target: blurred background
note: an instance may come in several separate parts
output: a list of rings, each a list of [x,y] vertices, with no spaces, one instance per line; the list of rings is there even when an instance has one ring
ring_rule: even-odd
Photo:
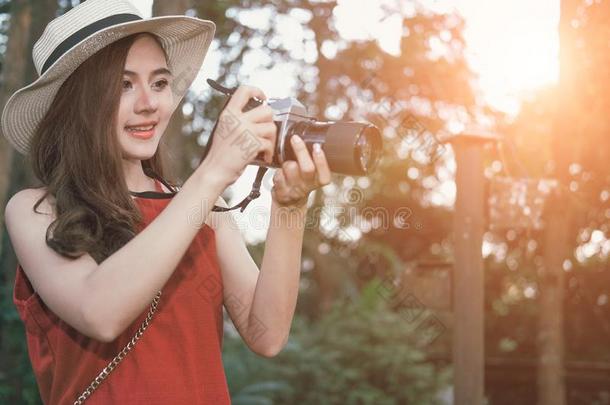
[[[602,0],[485,1],[481,0],[269,1],[131,0],[146,15],[187,14],[216,22],[216,37],[195,83],[174,115],[164,138],[171,151],[171,165],[177,179],[183,182],[195,169],[224,100],[204,82],[210,77],[228,86],[247,84],[258,86],[270,97],[296,96],[320,120],[370,120],[383,131],[384,153],[378,169],[367,177],[335,176],[332,183],[311,194],[302,258],[301,289],[289,344],[276,358],[266,359],[249,352],[227,317],[223,356],[233,404],[610,404],[610,268],[610,76],[606,73],[610,60],[610,1]],[[30,51],[48,22],[80,2],[64,0],[0,0],[0,106],[17,90],[36,79]],[[11,301],[16,261],[4,225],[0,237],[0,404],[38,404],[40,400],[28,357],[22,324]],[[253,257],[259,264],[264,250],[273,173],[270,169],[263,182],[263,195],[244,212],[234,214]],[[0,136],[0,215],[12,194],[35,183],[26,161]],[[224,194],[230,204],[240,202],[248,192],[257,167],[252,167]]]

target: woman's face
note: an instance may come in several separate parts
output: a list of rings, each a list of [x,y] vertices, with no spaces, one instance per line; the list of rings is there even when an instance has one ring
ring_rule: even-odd
[[[117,132],[124,159],[146,160],[153,156],[170,119],[173,96],[170,85],[172,76],[169,71],[163,51],[156,41],[149,35],[142,35],[137,37],[130,50],[127,57],[123,74],[122,89],[117,122]]]

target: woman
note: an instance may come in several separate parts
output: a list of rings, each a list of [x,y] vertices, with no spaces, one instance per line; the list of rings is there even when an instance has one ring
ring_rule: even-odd
[[[211,212],[214,204],[227,206],[219,194],[239,177],[247,165],[261,152],[270,160],[276,135],[270,107],[265,104],[245,113],[241,111],[251,97],[266,98],[259,88],[240,86],[221,114],[220,121],[239,125],[218,125],[209,154],[179,189],[164,179],[162,137],[171,116],[198,72],[213,35],[214,24],[184,15],[143,19],[127,0],[88,0],[52,21],[34,47],[34,62],[40,76],[35,82],[12,95],[2,114],[3,133],[18,151],[27,154],[43,187],[21,190],[10,199],[5,210],[6,225],[19,262],[13,300],[25,325],[29,354],[43,401],[47,404],[83,403],[230,404],[221,358],[223,304],[245,342],[255,353],[269,357],[276,355],[287,341],[297,297],[304,221],[308,192],[330,182],[330,170],[319,146],[311,156],[300,139],[292,141],[298,161],[288,161],[275,173],[272,194],[271,221],[260,272],[248,252],[230,213]],[[247,133],[258,147],[245,154],[235,140]]]

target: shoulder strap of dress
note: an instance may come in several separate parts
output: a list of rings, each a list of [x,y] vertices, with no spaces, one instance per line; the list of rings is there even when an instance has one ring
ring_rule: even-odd
[[[165,185],[168,190],[170,190],[170,192],[175,193],[178,191],[177,187],[170,184],[166,181],[160,176],[158,176],[156,177],[157,183],[158,188],[159,186],[159,191],[164,192],[164,191],[158,182],[160,182],[164,185]]]
[[[164,192],[163,187],[162,189],[161,183],[158,179],[154,179],[155,185],[155,190],[158,192]]]
[[[177,186],[174,186],[170,184],[158,174],[153,170],[149,168],[147,168],[146,170],[145,168],[145,173],[156,180],[155,183],[157,191],[161,192],[165,192],[164,191],[158,182],[161,182],[172,193],[174,194],[178,192],[179,191]]]

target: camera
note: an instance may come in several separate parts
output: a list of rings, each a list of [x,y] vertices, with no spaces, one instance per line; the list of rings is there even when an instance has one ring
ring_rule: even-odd
[[[320,143],[332,172],[347,175],[365,175],[373,172],[381,156],[382,148],[382,137],[378,127],[366,122],[344,121],[319,121],[308,115],[306,107],[294,97],[272,98],[267,100],[267,104],[275,111],[273,119],[277,128],[277,135],[273,158],[270,164],[264,161],[261,152],[252,163],[259,166],[279,168],[285,160],[297,160],[292,149],[290,139],[293,135],[298,135],[305,143],[310,153],[312,153],[314,143]],[[244,111],[254,108],[262,103],[259,99],[251,98],[244,109]]]
[[[239,208],[242,213],[249,203],[261,195],[260,188],[263,177],[269,167],[278,168],[287,160],[297,160],[290,141],[292,136],[297,135],[303,140],[310,154],[313,152],[313,145],[319,142],[324,152],[331,172],[347,175],[363,175],[370,174],[376,167],[381,156],[383,146],[381,133],[375,126],[367,122],[341,121],[337,122],[329,121],[319,121],[309,116],[304,105],[294,98],[272,98],[267,100],[267,104],[274,110],[273,120],[277,129],[277,135],[271,163],[265,162],[263,152],[259,153],[251,163],[259,166],[250,194],[239,203],[231,207],[220,207],[215,205],[212,210],[222,212],[230,211]],[[211,79],[206,80],[212,88],[230,97],[225,104],[226,106],[237,87],[228,88]],[[203,154],[200,163],[205,159],[210,149],[219,120],[217,120]],[[255,98],[250,98],[243,110],[244,112],[255,108],[264,102]]]

